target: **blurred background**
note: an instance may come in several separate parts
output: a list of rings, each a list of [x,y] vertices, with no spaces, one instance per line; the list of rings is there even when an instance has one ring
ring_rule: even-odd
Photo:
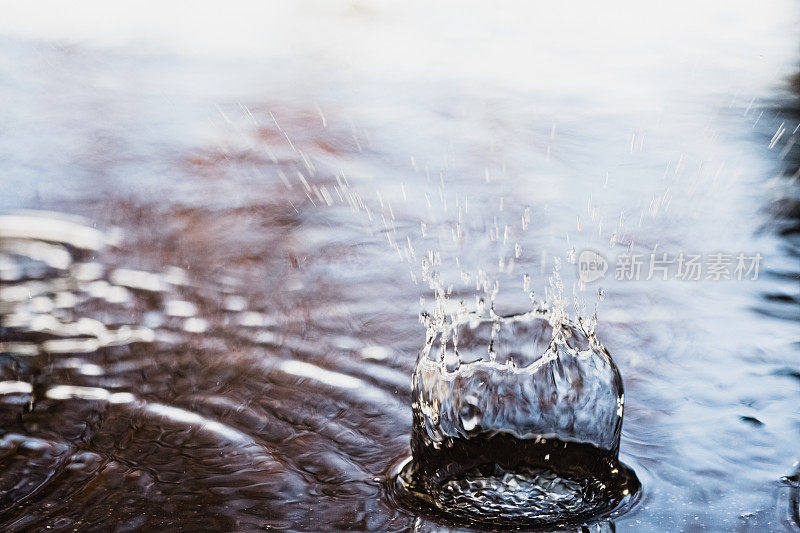
[[[599,305],[598,334],[619,365],[627,391],[621,455],[643,482],[642,500],[631,512],[597,527],[642,531],[790,531],[798,525],[796,462],[800,455],[800,184],[800,12],[792,0],[759,2],[577,3],[317,2],[7,3],[0,20],[0,522],[4,530],[261,530],[436,530],[441,527],[391,502],[382,480],[409,449],[411,370],[425,335],[417,315],[433,306],[432,280],[469,309],[491,299],[499,312],[517,311],[546,298],[557,263],[566,300],[587,316]],[[579,284],[574,257],[588,248],[610,259],[621,253],[761,254],[756,280],[616,280],[612,270],[595,284]]]

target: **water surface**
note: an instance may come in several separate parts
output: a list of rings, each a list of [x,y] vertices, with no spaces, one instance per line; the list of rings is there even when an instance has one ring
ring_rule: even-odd
[[[434,305],[427,279],[436,272],[453,305],[493,301],[499,313],[526,309],[531,289],[542,302],[557,257],[569,306],[575,293],[590,316],[602,286],[597,335],[612,354],[626,385],[620,457],[642,481],[641,500],[631,511],[596,528],[638,531],[789,531],[796,527],[800,354],[798,319],[798,122],[796,5],[776,0],[757,8],[738,1],[721,8],[681,1],[656,9],[629,3],[604,9],[588,4],[572,8],[381,6],[363,3],[285,8],[238,5],[223,14],[210,5],[171,7],[151,16],[132,5],[115,18],[98,5],[36,18],[21,11],[0,24],[0,209],[0,315],[0,526],[5,530],[294,530],[427,531],[454,528],[398,505],[387,492],[386,479],[409,450],[411,430],[411,372],[426,335],[417,315]],[[587,247],[611,258],[622,252],[763,254],[756,281],[614,281],[613,274],[580,288],[571,257]]]

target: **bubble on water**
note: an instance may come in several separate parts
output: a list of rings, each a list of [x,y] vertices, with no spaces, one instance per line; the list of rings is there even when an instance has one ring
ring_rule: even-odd
[[[393,487],[402,503],[435,513],[443,519],[475,525],[534,525],[586,523],[619,511],[635,500],[639,485],[634,473],[618,461],[624,399],[621,377],[609,354],[583,321],[570,322],[561,302],[546,309],[539,308],[520,315],[500,317],[490,307],[488,316],[463,312],[452,314],[447,321],[427,316],[427,342],[418,359],[413,378],[413,400],[412,459],[399,470]],[[560,283],[554,280],[550,297],[558,301]]]
[[[479,405],[479,399],[474,395],[469,395],[463,399],[464,401],[461,407],[460,417],[462,421],[462,424],[466,431],[472,431],[477,427],[481,419],[482,411]]]

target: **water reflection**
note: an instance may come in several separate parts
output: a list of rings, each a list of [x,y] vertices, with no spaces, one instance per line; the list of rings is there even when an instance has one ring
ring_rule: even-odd
[[[21,255],[19,247],[5,256],[2,354],[3,478],[10,484],[3,493],[3,528],[10,530],[54,524],[60,528],[95,527],[111,523],[135,528],[194,527],[204,530],[311,524],[324,511],[330,524],[360,524],[362,529],[402,528],[406,520],[376,499],[382,488],[371,472],[380,472],[387,456],[403,447],[391,430],[408,422],[400,408],[395,416],[378,416],[384,408],[400,404],[390,369],[371,375],[367,366],[353,373],[341,359],[359,360],[340,354],[322,354],[330,360],[309,361],[317,345],[292,332],[298,323],[304,329],[312,308],[282,314],[278,292],[272,292],[266,308],[247,305],[262,288],[249,288],[233,277],[213,282],[217,272],[199,271],[195,261],[193,273],[161,262],[159,272],[113,267],[114,252],[78,239],[57,243],[69,250],[69,262],[43,270],[25,267],[35,258]],[[28,242],[54,244],[57,236],[49,229],[58,218],[13,215],[23,220]],[[102,234],[86,226],[74,225],[68,235]],[[188,323],[202,318],[209,326],[202,336]],[[97,499],[90,510],[77,503],[85,498]],[[117,289],[125,290],[128,298],[107,298]],[[18,231],[12,238],[9,224],[3,237],[23,240]],[[99,263],[83,263],[90,251]],[[123,241],[117,255],[129,249],[130,241]],[[275,231],[275,251],[284,233]],[[324,367],[345,364],[341,372]]]

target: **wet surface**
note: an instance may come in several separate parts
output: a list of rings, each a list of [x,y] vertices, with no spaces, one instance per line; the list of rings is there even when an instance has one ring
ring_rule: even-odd
[[[115,41],[76,25],[72,37],[2,26],[0,63],[0,268],[0,528],[7,531],[206,530],[385,531],[458,529],[395,502],[385,484],[399,461],[410,454],[412,370],[426,333],[417,316],[434,305],[427,279],[436,271],[454,305],[493,297],[499,312],[525,310],[531,289],[542,302],[557,255],[570,307],[573,290],[591,314],[602,286],[597,335],[612,354],[626,385],[620,458],[635,471],[643,487],[636,507],[593,528],[603,531],[792,531],[798,521],[796,469],[800,396],[798,189],[799,147],[795,5],[775,0],[757,12],[737,3],[723,14],[678,3],[655,16],[633,6],[596,14],[561,10],[521,18],[514,10],[485,15],[486,27],[452,22],[452,10],[431,10],[421,31],[394,9],[356,5],[319,14],[306,11],[270,14],[319,33],[323,47],[279,32],[242,54],[228,35],[204,49],[180,31],[181,45],[150,48]],[[592,247],[609,258],[627,250],[648,254],[661,253],[762,253],[761,275],[754,281],[615,281],[612,274],[580,291],[570,252]],[[242,33],[258,35],[260,16],[244,17]],[[500,28],[507,37],[491,46],[478,45]],[[634,20],[617,36],[602,29]],[[392,42],[415,43],[399,54]]]

